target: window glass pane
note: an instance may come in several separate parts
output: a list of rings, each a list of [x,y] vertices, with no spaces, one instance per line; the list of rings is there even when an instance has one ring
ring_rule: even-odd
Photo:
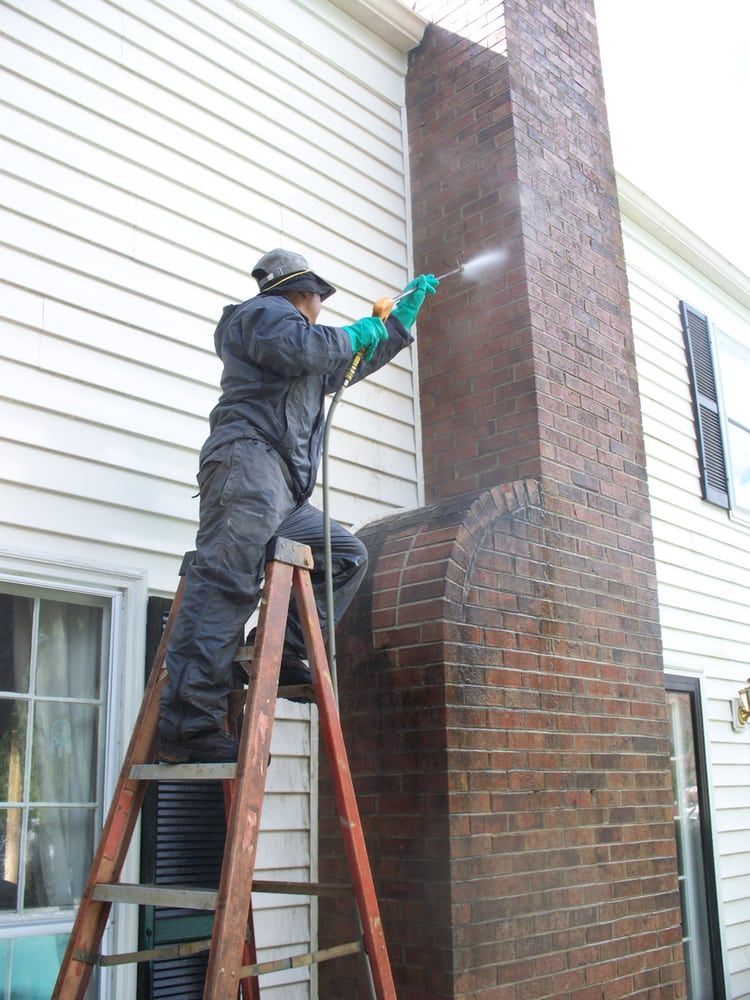
[[[732,420],[741,424],[750,430],[750,397],[748,393],[748,385],[750,385],[750,350],[726,335],[720,335],[719,340],[719,349],[722,397],[727,416]]]
[[[18,700],[0,698],[0,801],[19,802],[23,801],[23,786],[27,712],[28,704]]]
[[[683,942],[688,983],[688,996],[710,1000],[714,997],[712,966],[704,861],[704,848],[701,825],[700,804],[691,693],[684,691],[668,691],[672,725],[672,763],[676,835],[678,847],[678,871],[682,912]]]
[[[28,693],[29,684],[31,653],[31,638],[33,618],[33,599],[2,593],[0,597],[0,690]]]
[[[24,901],[24,908],[47,907],[72,907],[78,900],[93,856],[94,838],[95,810],[51,807],[30,810]]]
[[[3,990],[0,994],[0,998],[11,1000],[48,1000],[54,986],[57,974],[67,942],[68,934],[21,937],[13,940],[0,940],[0,982]]]
[[[41,600],[40,605],[36,676],[36,693],[45,696],[95,698],[99,697],[101,665],[103,608],[55,601]]]
[[[0,809],[0,865],[2,866],[0,888],[0,911],[16,910],[21,838],[22,810],[18,809]]]
[[[101,781],[102,723],[109,656],[111,602],[107,597],[47,590],[7,582],[0,593],[0,893],[0,905],[6,943],[0,947],[0,997],[48,997],[59,963],[56,935],[38,935],[40,921],[69,918],[80,897],[95,846],[97,807]],[[49,981],[43,960],[51,955]],[[33,935],[24,934],[32,920]]]
[[[750,432],[729,422],[728,429],[729,447],[731,471],[735,504],[750,511]]]
[[[97,706],[63,702],[37,701],[34,711],[34,725],[31,760],[31,779],[30,802],[94,802],[96,791],[99,710]]]

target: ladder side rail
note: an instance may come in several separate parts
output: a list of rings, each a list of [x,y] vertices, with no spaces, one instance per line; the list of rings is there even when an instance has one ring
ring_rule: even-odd
[[[318,617],[309,573],[295,569],[293,590],[311,664],[313,682],[319,714],[320,728],[329,759],[334,792],[366,947],[378,1000],[397,1000],[377,899],[339,717],[323,638]]]
[[[258,965],[252,897],[251,893],[248,907],[246,939],[243,946],[242,959],[242,966],[254,966]],[[241,1000],[261,1000],[259,981],[257,977],[246,977],[241,979]],[[231,806],[234,790],[234,779],[222,781],[225,815],[228,821],[231,810]]]
[[[95,884],[118,881],[146,791],[146,783],[130,778],[130,769],[134,763],[145,763],[152,759],[159,713],[159,682],[170,633],[182,598],[185,576],[181,577],[160,641],[112,800],[74,922],[51,1000],[80,1000],[86,991],[94,965],[74,956],[98,952],[112,902],[91,899]]]
[[[203,1000],[235,1000],[239,986],[248,910],[253,878],[280,666],[291,590],[293,566],[273,560],[267,564],[266,575],[238,757],[237,772],[227,830],[225,849]]]

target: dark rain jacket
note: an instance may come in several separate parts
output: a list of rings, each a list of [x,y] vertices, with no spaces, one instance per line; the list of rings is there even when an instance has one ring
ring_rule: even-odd
[[[311,496],[320,462],[325,421],[325,396],[339,389],[353,355],[349,335],[341,328],[310,323],[284,296],[259,295],[241,304],[226,306],[215,333],[215,348],[224,365],[221,381],[221,397],[210,415],[210,434],[201,451],[200,464],[214,460],[217,451],[238,438],[256,438],[274,447],[285,465],[293,493],[301,503]],[[381,367],[414,339],[397,318],[387,319],[388,338],[379,344],[370,362],[363,359],[352,381],[358,381]]]

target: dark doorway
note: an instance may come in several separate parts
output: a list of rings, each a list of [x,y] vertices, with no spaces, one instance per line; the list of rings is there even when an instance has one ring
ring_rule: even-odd
[[[671,758],[684,950],[687,975],[689,1000],[726,1000],[716,888],[716,874],[708,798],[708,774],[706,765],[699,679],[669,675],[665,679],[671,722]]]

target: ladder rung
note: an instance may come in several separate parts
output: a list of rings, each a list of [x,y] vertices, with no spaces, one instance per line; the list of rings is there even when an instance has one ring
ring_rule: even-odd
[[[305,697],[311,702],[315,701],[314,687],[309,684],[304,684],[300,685],[278,687],[277,693],[278,697],[284,698]]]
[[[129,774],[131,779],[154,781],[190,781],[223,780],[234,779],[237,765],[233,763],[190,763],[188,764],[136,764],[131,767]]]
[[[105,967],[156,960],[163,960],[188,957],[209,950],[212,940],[208,938],[199,941],[183,942],[155,947],[151,949],[110,955],[93,954],[82,951],[76,951],[73,956],[76,960]]]
[[[314,952],[306,953],[241,967],[237,978],[243,978],[303,967],[363,951],[363,944],[361,940],[351,942]]]
[[[296,685],[280,686],[277,691],[277,696],[288,699],[299,698],[303,698],[307,701],[311,702],[315,702],[315,695],[313,686],[310,684]],[[254,651],[254,646],[250,645],[237,647],[233,661],[234,664],[241,664],[246,668],[253,659]]]
[[[117,883],[110,884],[100,883],[95,886],[91,896],[94,900],[143,905],[208,910],[215,910],[217,890],[196,888],[187,886],[171,886],[147,884]],[[353,887],[338,883],[315,883],[272,880],[253,880],[252,891],[271,894],[341,897],[351,895]]]
[[[88,965],[98,965],[106,968],[115,965],[129,965],[135,962],[155,962],[178,958],[188,958],[192,955],[197,955],[211,947],[211,938],[205,938],[200,941],[180,941],[175,944],[165,944],[139,951],[126,951],[116,955],[98,955],[83,951],[74,951],[73,956],[77,962],[84,962]],[[290,955],[285,958],[279,958],[244,966],[240,970],[240,978],[244,979],[249,976],[261,976],[271,972],[280,972],[286,969],[296,969],[334,958],[341,958],[345,955],[353,955],[362,950],[362,940],[336,945],[316,951],[309,951],[299,955]]]
[[[353,893],[353,887],[338,883],[323,883],[289,882],[274,880],[267,881],[255,879],[252,884],[252,891],[272,894],[275,893],[291,895],[340,897],[349,896]]]
[[[216,909],[217,890],[200,889],[182,886],[168,886],[141,884],[118,883],[114,884],[100,883],[94,887],[91,898],[95,900],[143,905],[206,910]]]
[[[98,955],[76,950],[73,957],[77,960],[104,967],[143,962],[185,958],[209,950],[211,945],[211,938],[190,942],[183,942],[155,947],[151,949],[110,955]],[[238,978],[246,978],[296,968],[303,967],[363,951],[363,945],[361,940],[351,942],[314,952],[304,953],[242,967]]]

